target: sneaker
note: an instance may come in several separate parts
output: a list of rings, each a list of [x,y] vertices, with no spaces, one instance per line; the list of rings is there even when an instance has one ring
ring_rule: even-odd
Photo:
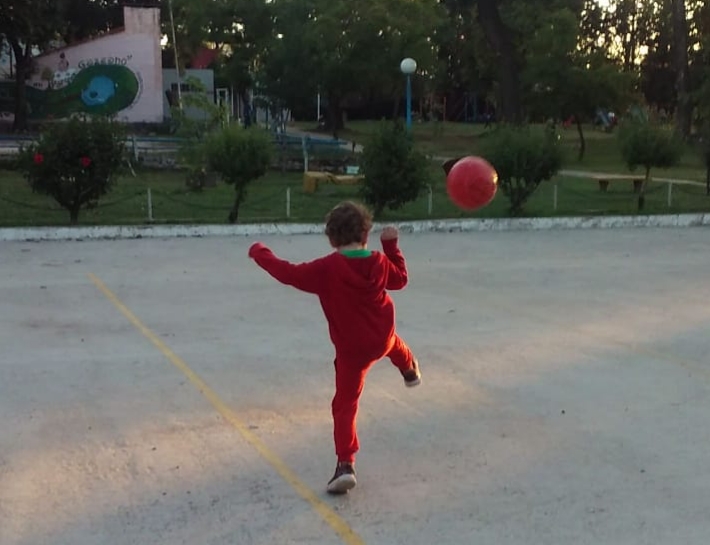
[[[412,366],[409,370],[401,372],[405,382],[405,386],[409,387],[413,387],[418,386],[421,382],[421,375],[418,364],[418,362],[415,357],[412,362]]]
[[[357,485],[354,468],[351,463],[343,462],[339,462],[336,467],[335,473],[333,477],[329,482],[327,488],[328,493],[333,494],[344,494]]]

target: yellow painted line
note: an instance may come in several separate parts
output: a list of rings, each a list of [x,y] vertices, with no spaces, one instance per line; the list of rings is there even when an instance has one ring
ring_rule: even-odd
[[[233,425],[240,434],[276,471],[323,519],[336,533],[346,545],[365,545],[363,539],[355,533],[353,529],[305,484],[286,465],[259,437],[255,435],[213,390],[178,356],[163,343],[160,338],[141,322],[97,276],[89,274],[89,278],[104,295],[172,364],[180,370],[222,416],[226,420]]]

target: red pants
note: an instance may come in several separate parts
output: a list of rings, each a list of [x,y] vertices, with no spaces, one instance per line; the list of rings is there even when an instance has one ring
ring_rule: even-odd
[[[413,355],[406,343],[399,337],[395,335],[392,340],[390,348],[378,359],[365,361],[346,360],[339,356],[335,360],[336,391],[332,403],[332,410],[334,425],[335,450],[339,462],[345,462],[354,463],[355,455],[359,449],[359,444],[356,429],[356,418],[358,410],[359,399],[363,390],[366,375],[370,367],[380,359],[387,357],[391,360],[392,364],[400,370],[405,371],[412,367]]]

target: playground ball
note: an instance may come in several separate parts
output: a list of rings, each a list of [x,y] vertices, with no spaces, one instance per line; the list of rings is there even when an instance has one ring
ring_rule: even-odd
[[[457,161],[448,171],[446,181],[448,195],[455,204],[462,209],[470,211],[479,209],[487,205],[492,201],[496,194],[498,177],[497,173],[490,163],[480,157],[468,156]]]

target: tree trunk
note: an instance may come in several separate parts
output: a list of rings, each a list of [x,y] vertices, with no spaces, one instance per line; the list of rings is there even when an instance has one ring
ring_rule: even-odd
[[[244,200],[244,194],[242,190],[237,190],[236,195],[235,201],[231,210],[228,217],[228,221],[232,224],[236,223],[238,219],[239,209],[241,205]]]
[[[685,0],[672,0],[673,40],[673,55],[676,78],[675,86],[677,95],[676,132],[684,138],[690,136],[692,115],[692,103],[690,99],[690,90],[688,56],[688,31],[686,17],[686,5]]]
[[[344,128],[341,104],[341,100],[338,95],[331,93],[329,94],[328,113],[328,117],[326,129],[332,132],[334,138],[338,139],[338,132]]]
[[[70,214],[70,225],[77,225],[79,217],[80,209],[80,205],[72,205],[69,210]]]
[[[14,39],[9,39],[16,60],[15,87],[15,105],[13,127],[13,132],[21,132],[27,130],[28,116],[28,109],[26,93],[26,81],[31,65],[31,51],[30,46],[23,47]]]
[[[645,191],[650,179],[650,167],[646,168],[645,178],[639,192],[638,199],[638,212],[642,212],[644,208],[645,204]]]
[[[577,127],[579,137],[580,141],[580,145],[578,157],[578,161],[582,161],[584,157],[586,150],[586,143],[584,135],[581,121],[581,117],[579,115],[575,115],[575,119]]]
[[[401,97],[397,96],[394,101],[392,117],[393,121],[397,119],[399,115],[401,103]]]
[[[374,207],[373,213],[373,217],[376,219],[380,219],[385,207],[384,204],[377,203]]]
[[[500,16],[496,0],[478,0],[478,19],[489,42],[499,57],[499,75],[501,88],[500,97],[501,110],[499,114],[501,120],[517,124],[522,123],[522,103],[520,95],[519,68],[511,30],[505,26]]]
[[[633,72],[636,53],[638,49],[639,34],[637,26],[638,15],[637,0],[617,0],[614,14],[611,23],[616,29],[616,34],[621,40],[623,56],[623,72]]]
[[[243,116],[244,120],[243,123],[246,128],[249,128],[252,124],[254,120],[253,117],[254,112],[253,112],[248,91],[245,89],[239,89],[238,92],[243,105]]]

